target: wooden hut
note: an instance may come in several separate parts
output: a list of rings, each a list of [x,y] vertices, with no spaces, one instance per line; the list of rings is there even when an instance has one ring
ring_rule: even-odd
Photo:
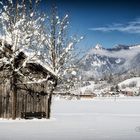
[[[20,73],[15,75],[15,82],[13,82],[13,79],[10,65],[9,64],[5,65],[0,64],[0,118],[8,118],[6,119],[14,118],[12,119],[21,118],[49,118],[50,116],[50,109],[52,93],[57,82],[57,77],[54,72],[40,61],[37,59],[35,59],[26,63],[25,67],[22,67],[22,65],[25,61],[27,57],[26,53],[22,52],[18,52],[20,53],[15,58],[14,63],[15,61],[15,67],[20,68]],[[0,54],[0,58],[5,57],[9,58],[12,51],[10,45],[5,44],[5,54],[1,53]],[[13,86],[14,88],[14,93],[13,90]],[[1,41],[0,44],[1,46]]]

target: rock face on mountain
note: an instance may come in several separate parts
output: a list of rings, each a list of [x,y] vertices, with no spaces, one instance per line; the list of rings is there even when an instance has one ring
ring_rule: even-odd
[[[127,46],[125,45],[118,45],[112,48],[104,48],[99,44],[96,45],[96,46],[89,51],[81,61],[80,66],[82,76],[87,79],[90,78],[101,78],[106,75],[113,74],[120,74],[125,73],[132,70],[132,69],[136,69],[139,70],[140,66],[140,45]]]

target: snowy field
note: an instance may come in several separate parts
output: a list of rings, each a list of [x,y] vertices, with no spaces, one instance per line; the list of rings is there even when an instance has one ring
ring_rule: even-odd
[[[53,109],[52,114],[52,119],[48,120],[18,120],[14,121],[10,120],[9,121],[5,120],[0,120],[0,140],[133,140],[140,140],[140,98],[125,98],[114,100],[114,98],[97,98],[99,99],[87,100],[72,100],[68,101],[63,99],[59,100],[54,100],[52,108]]]

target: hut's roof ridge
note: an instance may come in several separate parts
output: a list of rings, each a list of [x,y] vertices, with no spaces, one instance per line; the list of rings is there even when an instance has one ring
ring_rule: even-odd
[[[28,63],[34,63],[40,65],[52,74],[56,77],[58,77],[57,73],[46,63],[41,60],[36,56],[34,55],[37,53],[30,49],[24,49],[23,51],[23,49],[19,52],[23,52],[27,57],[31,57],[33,58],[29,60]]]
[[[57,73],[46,63],[42,61],[42,60],[38,58],[36,54],[37,54],[34,50],[27,48],[23,48],[25,47],[21,48],[16,52],[16,57],[17,55],[18,57],[19,53],[24,53],[25,55],[25,57],[29,57],[29,59],[27,63],[33,63],[41,66],[49,72],[56,77],[58,77]],[[1,46],[3,41],[4,43],[6,48],[10,50],[12,50],[12,46],[8,41],[3,39],[4,38],[0,38],[0,42]],[[7,59],[4,59],[5,62],[7,62]]]

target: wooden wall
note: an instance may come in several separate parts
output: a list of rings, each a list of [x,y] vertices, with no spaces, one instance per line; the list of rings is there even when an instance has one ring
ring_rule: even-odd
[[[47,116],[48,110],[48,96],[44,94],[45,95],[37,93],[32,93],[28,91],[18,90],[17,94],[17,98],[16,113],[16,118],[20,118],[21,116],[21,112],[45,112]],[[12,118],[12,108],[13,110],[12,104],[13,98],[12,94],[9,89],[8,91],[7,89],[4,85],[0,85],[0,118],[5,118],[9,119]]]

